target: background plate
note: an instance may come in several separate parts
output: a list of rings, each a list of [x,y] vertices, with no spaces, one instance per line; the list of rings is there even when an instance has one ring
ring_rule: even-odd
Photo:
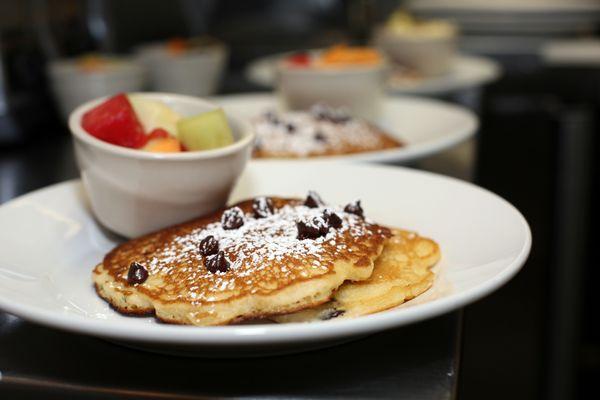
[[[399,94],[412,94],[437,96],[486,84],[498,78],[501,71],[500,65],[490,58],[459,55],[455,59],[448,73],[440,76],[415,79],[411,81],[402,81],[390,80],[387,87],[388,93]],[[282,53],[259,58],[249,64],[245,71],[246,78],[256,84],[268,87],[274,87],[276,80],[276,66],[278,61],[291,53]]]
[[[404,163],[422,158],[442,151],[457,145],[475,134],[478,126],[478,120],[474,113],[465,108],[438,101],[411,97],[389,97],[385,99],[382,116],[375,122],[388,133],[405,143],[406,147],[347,155],[297,159],[301,162],[328,161],[362,161]],[[245,119],[251,118],[267,110],[280,108],[276,96],[268,94],[245,94],[214,97],[211,100],[223,107],[227,112]]]

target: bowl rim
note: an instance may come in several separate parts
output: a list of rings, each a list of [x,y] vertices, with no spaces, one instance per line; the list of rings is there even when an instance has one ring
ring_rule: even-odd
[[[380,48],[384,45],[392,45],[398,43],[425,44],[437,43],[448,44],[456,44],[460,37],[457,33],[452,35],[444,36],[436,36],[412,35],[394,32],[384,28],[378,31],[374,35],[374,39],[377,44],[377,47]],[[381,42],[385,40],[385,44]]]
[[[239,118],[226,113],[227,117],[235,122],[239,129],[241,137],[232,144],[218,149],[175,153],[161,153],[149,152],[117,145],[103,141],[93,136],[83,129],[81,122],[84,113],[109,98],[114,96],[105,96],[88,101],[80,105],[71,112],[68,119],[69,130],[75,139],[106,153],[127,158],[158,161],[162,160],[169,161],[203,160],[217,158],[233,154],[242,151],[254,142],[255,135],[249,123]],[[162,92],[127,92],[126,95],[139,95],[158,100],[167,98],[176,101],[207,105],[214,109],[221,108],[216,104],[202,98],[192,96]]]
[[[174,55],[169,53],[164,42],[158,42],[156,43],[151,43],[138,46],[134,50],[134,56],[136,60],[139,60],[140,56],[155,55],[159,55],[162,57],[169,57],[170,59],[174,59],[198,56],[202,56],[226,53],[229,51],[227,46],[222,43],[216,43],[204,46],[193,47],[181,53]]]
[[[54,60],[48,63],[46,70],[52,79],[63,78],[72,78],[74,74],[76,77],[99,78],[113,78],[116,76],[124,76],[134,74],[143,74],[144,70],[137,60],[130,56],[108,55],[101,56],[115,63],[118,67],[97,70],[89,72],[77,70],[78,57],[62,58]]]
[[[195,36],[184,38],[186,40],[192,41],[204,38],[209,39],[210,42],[199,45],[195,45],[190,48],[191,50],[198,49],[227,49],[228,45],[221,40],[215,37],[204,35],[198,35],[200,36]],[[171,40],[160,40],[148,41],[138,44],[133,47],[133,52],[134,56],[140,52],[158,50],[164,50],[169,42]]]
[[[342,75],[376,73],[385,72],[390,66],[390,62],[387,56],[379,48],[372,47],[379,52],[381,59],[379,63],[373,64],[342,66],[333,66],[325,68],[297,67],[290,66],[286,62],[286,58],[298,52],[289,52],[276,62],[276,69],[279,74],[286,73],[286,74],[305,75],[324,75],[326,76],[344,74]],[[304,50],[305,53],[316,53],[324,51],[326,49],[311,49],[307,50]]]

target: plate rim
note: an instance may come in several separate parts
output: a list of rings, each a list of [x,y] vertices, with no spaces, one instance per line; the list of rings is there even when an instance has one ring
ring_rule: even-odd
[[[461,292],[402,309],[399,314],[396,309],[351,319],[275,325],[250,325],[203,327],[149,324],[145,325],[137,325],[131,321],[111,322],[107,324],[104,320],[91,318],[75,314],[63,314],[13,302],[0,293],[0,309],[29,321],[62,330],[118,340],[146,343],[177,345],[208,345],[241,346],[263,344],[283,344],[291,342],[306,342],[347,337],[380,331],[413,323],[438,316],[462,307],[490,294],[505,284],[521,270],[531,250],[532,239],[531,230],[524,216],[509,202],[493,192],[470,183],[455,178],[408,168],[377,165],[356,165],[351,167],[392,170],[400,174],[418,175],[443,180],[483,194],[499,202],[513,212],[525,237],[518,254],[498,273],[484,282]],[[49,191],[64,190],[68,187],[74,188],[81,184],[80,179],[74,179],[41,188],[18,197],[1,205],[0,209]]]
[[[501,65],[492,58],[476,55],[472,55],[464,53],[458,53],[454,58],[452,68],[465,68],[466,65],[477,65],[482,71],[486,69],[485,73],[480,74],[477,79],[473,78],[467,81],[454,80],[449,83],[433,85],[429,87],[425,84],[421,84],[410,87],[396,86],[388,83],[385,88],[389,94],[398,95],[443,95],[462,90],[484,85],[500,77],[502,70]],[[259,57],[252,60],[245,66],[243,74],[248,81],[261,87],[275,89],[275,82],[271,79],[263,79],[260,72],[257,72],[262,65],[271,63],[286,55],[294,52],[293,50],[286,52],[280,52]],[[443,79],[439,77],[434,77],[430,79]]]
[[[251,162],[265,162],[280,161],[304,163],[311,162],[360,162],[381,163],[392,162],[405,163],[418,160],[452,148],[475,136],[480,126],[480,122],[475,112],[463,106],[439,100],[409,95],[396,96],[388,95],[384,98],[384,103],[398,103],[398,107],[405,103],[413,103],[421,106],[442,109],[458,114],[465,120],[464,127],[453,129],[451,133],[445,135],[440,138],[396,148],[345,155],[340,155],[316,157],[280,159],[251,159]],[[246,98],[250,101],[256,100],[277,102],[277,95],[269,92],[252,92],[247,93],[216,96],[210,97],[209,100],[219,105],[228,101],[235,101]],[[401,138],[401,133],[397,136]]]

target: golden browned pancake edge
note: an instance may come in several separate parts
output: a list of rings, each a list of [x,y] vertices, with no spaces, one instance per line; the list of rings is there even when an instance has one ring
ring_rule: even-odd
[[[342,148],[336,149],[330,148],[323,152],[313,152],[305,156],[300,156],[292,152],[271,152],[260,149],[255,149],[253,152],[253,158],[316,158],[330,156],[346,155],[370,152],[402,147],[404,146],[404,143],[396,139],[383,131],[375,125],[370,125],[372,135],[377,138],[379,144],[372,146],[359,146],[346,143]]]
[[[435,278],[432,268],[441,258],[440,248],[433,240],[422,237],[413,232],[392,229],[393,236],[387,241],[381,254],[376,260],[372,276],[368,279],[358,282],[347,282],[341,286],[330,301],[319,306],[294,313],[273,317],[274,321],[282,323],[291,322],[308,322],[335,318],[342,319],[380,312],[395,307],[420,295],[431,287]]]
[[[331,238],[307,254],[278,255],[271,260],[258,258],[256,265],[242,263],[252,259],[252,253],[240,257],[240,265],[223,273],[210,274],[203,265],[203,257],[198,254],[197,246],[206,225],[220,221],[223,209],[212,215],[162,230],[122,244],[111,251],[94,270],[92,276],[97,293],[117,310],[125,314],[140,315],[154,313],[158,319],[172,323],[202,325],[219,325],[241,320],[292,312],[321,304],[329,300],[335,290],[346,280],[366,280],[372,273],[374,260],[379,256],[390,233],[388,229],[372,223],[363,222],[350,235],[350,228],[342,233],[335,232]],[[127,282],[127,271],[133,261],[148,267],[149,277],[145,283],[132,285]],[[302,204],[300,200],[273,198],[275,209]],[[235,263],[239,254],[246,254],[238,248],[225,249],[228,259]],[[235,205],[247,213],[251,211],[252,201],[248,200]],[[346,215],[354,225],[359,224],[353,216]]]

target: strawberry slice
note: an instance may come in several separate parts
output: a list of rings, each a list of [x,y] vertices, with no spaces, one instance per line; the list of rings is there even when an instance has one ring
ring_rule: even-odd
[[[162,138],[167,138],[170,136],[168,132],[164,129],[160,128],[154,128],[149,134],[147,138],[148,141],[155,139]]]
[[[294,65],[304,67],[309,66],[310,62],[310,59],[309,54],[305,53],[297,53],[288,57],[288,62],[289,62]]]
[[[156,138],[148,141],[148,143],[142,149],[151,152],[167,153],[180,152],[182,151],[180,142],[174,137],[166,137],[162,138]]]
[[[82,127],[93,136],[99,139],[116,145],[133,148],[140,148],[146,144],[147,138],[130,102],[125,94],[118,94],[85,113],[82,119]]]

